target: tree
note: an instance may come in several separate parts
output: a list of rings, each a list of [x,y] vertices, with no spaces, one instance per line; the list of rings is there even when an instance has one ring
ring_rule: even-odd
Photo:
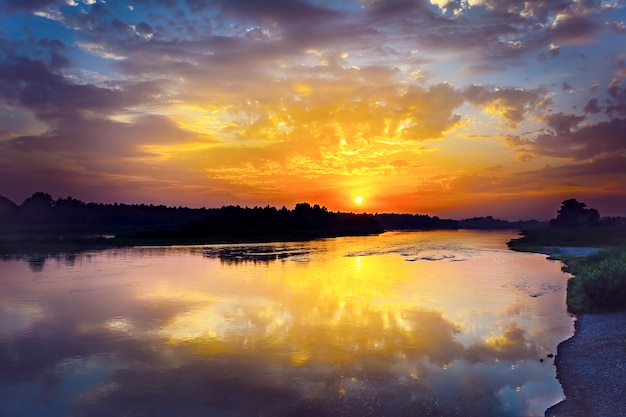
[[[550,226],[555,227],[575,227],[594,226],[598,224],[600,217],[599,212],[595,209],[587,209],[585,203],[580,202],[575,199],[569,199],[562,202],[561,208],[558,210],[556,218],[550,221]]]
[[[53,206],[53,199],[49,194],[41,192],[35,192],[32,196],[27,198],[19,207],[20,218],[27,223],[36,224],[46,223],[50,220]]]

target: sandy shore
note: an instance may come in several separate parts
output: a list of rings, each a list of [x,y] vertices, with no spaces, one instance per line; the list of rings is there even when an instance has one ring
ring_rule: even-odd
[[[575,336],[559,344],[555,361],[557,376],[563,388],[566,399],[547,410],[545,415],[549,417],[609,417],[626,416],[626,312],[593,315],[587,314],[580,316],[575,324]]]

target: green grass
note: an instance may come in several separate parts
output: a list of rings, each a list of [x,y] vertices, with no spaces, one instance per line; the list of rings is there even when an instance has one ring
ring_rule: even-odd
[[[567,292],[567,302],[568,310],[573,313],[594,313],[598,312],[626,310],[626,246],[608,249],[586,257],[576,257],[564,258],[564,270],[575,275],[568,281]]]

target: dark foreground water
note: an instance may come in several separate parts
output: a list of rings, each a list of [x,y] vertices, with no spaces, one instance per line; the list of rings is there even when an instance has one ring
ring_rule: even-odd
[[[514,232],[436,232],[388,233],[379,236],[353,237],[306,242],[246,245],[116,249],[51,257],[0,260],[0,416],[502,416],[537,416],[564,397],[550,357],[559,342],[573,334],[573,322],[566,312],[564,294],[567,276],[560,271],[560,263],[546,260],[543,255],[511,252],[504,245]]]

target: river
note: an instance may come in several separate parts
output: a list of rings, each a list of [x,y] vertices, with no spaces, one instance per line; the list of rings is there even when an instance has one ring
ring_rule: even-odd
[[[544,255],[509,251],[505,243],[517,234],[513,231],[437,231],[429,232],[388,232],[377,236],[351,237],[287,243],[124,248],[44,257],[5,258],[0,263],[0,416],[542,416],[546,408],[564,398],[552,363],[557,344],[573,334],[573,322],[565,307],[566,276],[559,262],[547,260]]]

